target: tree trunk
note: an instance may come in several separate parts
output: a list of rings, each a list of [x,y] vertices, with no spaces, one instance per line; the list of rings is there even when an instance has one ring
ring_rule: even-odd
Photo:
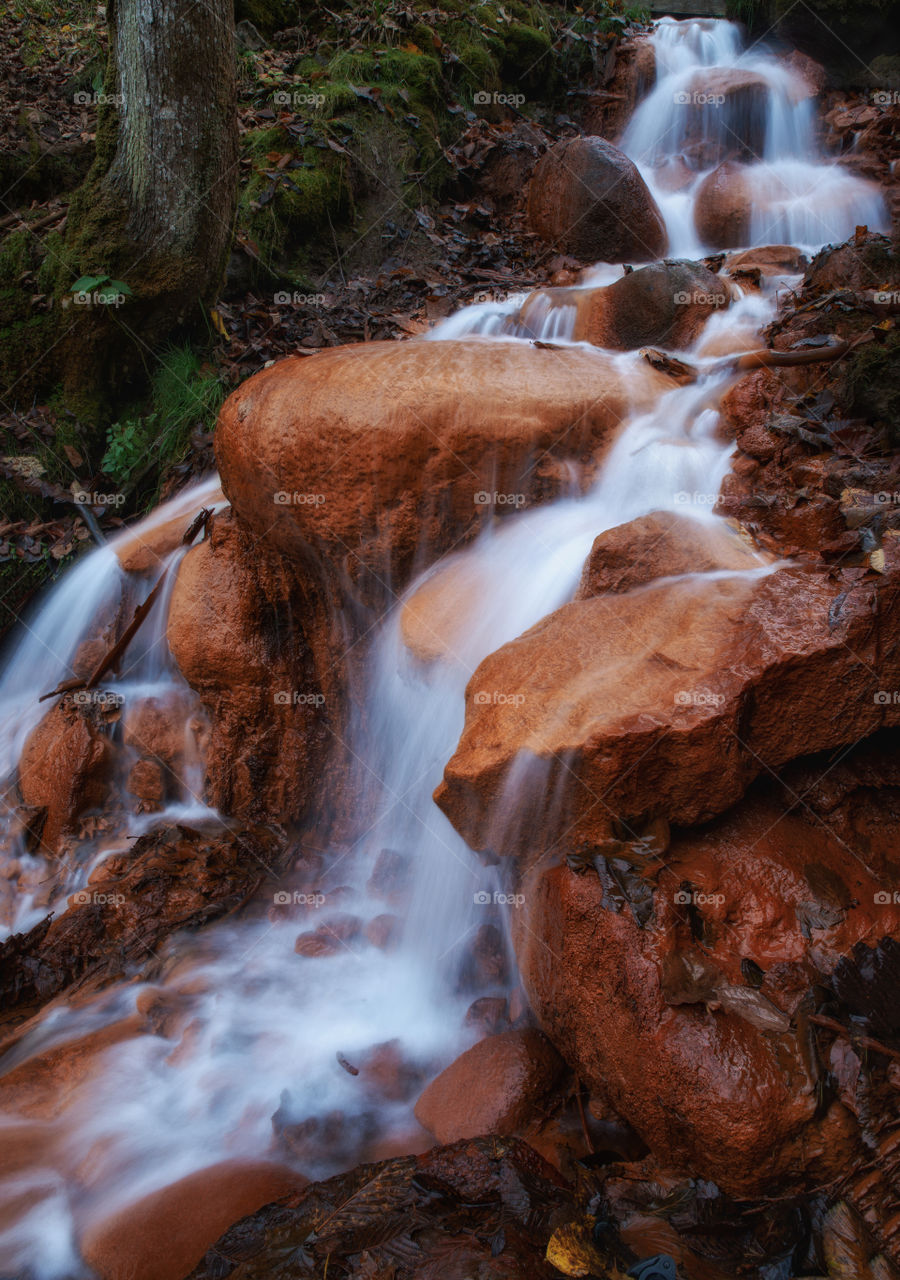
[[[238,166],[233,0],[109,0],[109,57],[104,94],[98,106],[97,160],[70,207],[65,250],[66,269],[61,280],[64,388],[75,410],[112,402],[135,386],[165,338],[198,322],[219,289],[232,237]],[[81,277],[107,277],[103,284],[81,290],[87,297],[72,296],[72,285]],[[129,288],[124,295],[107,281],[123,281]]]

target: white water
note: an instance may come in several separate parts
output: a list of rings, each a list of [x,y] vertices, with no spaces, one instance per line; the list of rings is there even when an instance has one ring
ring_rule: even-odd
[[[881,232],[890,229],[888,210],[879,190],[821,156],[816,136],[816,119],[812,99],[805,97],[793,72],[758,44],[743,52],[738,25],[710,19],[681,22],[663,18],[651,36],[657,67],[657,83],[633,114],[620,145],[637,164],[663,212],[670,236],[670,256],[689,256],[704,251],[694,225],[694,207],[700,182],[723,160],[734,159],[745,162],[753,200],[749,245],[784,243],[809,248],[846,240],[860,224]],[[721,80],[738,74],[755,77],[765,94],[743,111],[722,100]]]
[[[78,1274],[77,1238],[86,1221],[221,1158],[270,1153],[275,1110],[295,1124],[332,1115],[332,1125],[299,1161],[304,1173],[317,1175],[356,1163],[391,1136],[412,1146],[419,1141],[407,1101],[388,1102],[367,1092],[366,1076],[352,1077],[337,1063],[338,1054],[359,1065],[373,1045],[395,1040],[426,1080],[476,1037],[462,1022],[467,1004],[491,988],[459,990],[460,965],[477,928],[490,919],[503,929],[513,906],[483,906],[479,896],[504,888],[497,871],[484,870],[430,799],[463,726],[464,689],[481,659],[571,598],[593,539],[603,530],[661,508],[709,520],[732,448],[717,437],[717,401],[732,375],[703,356],[704,342],[732,339],[735,347],[774,310],[772,293],[748,296],[714,317],[689,358],[704,370],[698,383],[669,391],[652,411],[626,421],[590,493],[503,518],[470,548],[425,574],[407,591],[407,601],[437,574],[460,574],[466,584],[445,656],[426,664],[404,647],[401,605],[388,617],[370,649],[366,712],[351,728],[349,750],[357,765],[351,784],[363,821],[352,847],[327,847],[318,876],[287,878],[277,891],[323,894],[326,902],[286,915],[228,921],[166,945],[163,986],[180,1013],[164,1035],[131,1035],[95,1058],[88,1080],[72,1088],[59,1117],[50,1124],[54,1153],[35,1156],[26,1174],[0,1173],[0,1208],[30,1188],[35,1208],[0,1228],[0,1273],[29,1272],[43,1280]],[[0,687],[9,772],[37,715],[36,697],[70,674],[71,660],[93,617],[119,597],[123,576],[111,551],[103,548],[74,569],[44,603]],[[335,910],[368,920],[394,909],[365,888],[373,867],[384,848],[409,856],[416,871],[401,946],[389,953],[352,938],[334,956],[307,958],[294,953],[296,935],[326,922]],[[54,1008],[3,1060],[4,1072],[132,1014],[145,989],[124,984],[85,1006]],[[729,24],[664,26],[656,38],[674,77],[738,54]],[[164,646],[164,600],[122,678],[108,687],[128,699],[183,687]],[[467,309],[432,332],[432,341],[480,331],[508,342],[515,301]],[[92,847],[64,881],[69,892],[109,850]],[[186,495],[179,510],[187,519],[213,492],[206,488]],[[195,779],[185,779],[181,804],[204,806]],[[166,816],[128,818],[129,834]],[[28,899],[19,920],[32,923],[40,908]],[[637,368],[640,356],[617,355],[620,369]],[[565,320],[555,316],[552,335],[565,341]],[[618,273],[603,267],[595,281]]]

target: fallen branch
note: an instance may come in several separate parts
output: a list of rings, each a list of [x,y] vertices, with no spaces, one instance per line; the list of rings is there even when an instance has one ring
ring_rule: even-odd
[[[900,1053],[888,1047],[871,1037],[854,1033],[842,1025],[838,1020],[822,1015],[811,1014],[808,1019],[810,1023],[838,1033],[848,1040],[861,1048],[882,1054],[900,1062]]]
[[[803,350],[779,351],[768,349],[746,352],[737,358],[735,367],[742,370],[769,367],[793,367],[833,360],[845,355],[851,346],[846,340],[840,339],[825,346]]]

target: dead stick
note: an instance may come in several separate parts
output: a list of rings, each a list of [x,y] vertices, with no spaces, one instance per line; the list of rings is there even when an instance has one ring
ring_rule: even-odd
[[[767,367],[791,367],[800,366],[837,359],[847,353],[851,345],[843,339],[828,346],[801,351],[778,351],[767,349],[743,353],[736,361],[736,369],[751,369]]]
[[[827,1029],[835,1031],[857,1044],[862,1048],[877,1052],[900,1062],[900,1052],[891,1049],[871,1037],[860,1035],[856,1035],[835,1019],[822,1015],[809,1015],[809,1022]]]
[[[586,1117],[581,1097],[581,1087],[580,1080],[576,1075],[575,1082],[575,1094],[576,1102],[581,1124],[590,1155],[595,1153],[595,1149],[587,1126]]]

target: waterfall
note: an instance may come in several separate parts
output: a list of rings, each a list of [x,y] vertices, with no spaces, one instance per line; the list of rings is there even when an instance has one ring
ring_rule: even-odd
[[[706,350],[736,349],[775,313],[774,285],[713,316],[688,357],[700,372],[696,382],[666,391],[652,411],[628,418],[593,483],[575,474],[571,495],[505,519],[413,582],[370,641],[366,706],[351,723],[349,753],[356,763],[352,786],[366,820],[350,846],[326,847],[317,925],[339,910],[370,924],[386,907],[367,887],[385,849],[414,869],[401,940],[393,951],[349,941],[332,956],[295,955],[298,918],[234,918],[168,940],[160,985],[191,1011],[180,1039],[124,1033],[97,1056],[91,1078],[73,1087],[46,1131],[53,1141],[36,1150],[27,1174],[0,1172],[0,1201],[28,1207],[0,1219],[0,1272],[56,1280],[79,1273],[76,1239],[84,1218],[111,1210],[217,1160],[269,1151],[274,1112],[312,1133],[302,1172],[320,1177],[369,1157],[389,1143],[422,1144],[407,1101],[372,1101],[338,1061],[359,1062],[374,1046],[392,1042],[427,1079],[478,1037],[463,1019],[473,993],[459,980],[468,945],[487,921],[504,937],[516,903],[505,901],[505,870],[483,866],[432,802],[432,793],[463,729],[465,689],[483,658],[571,599],[596,534],[653,510],[674,510],[708,522],[733,448],[719,437],[717,401],[734,375]],[[701,158],[718,157],[734,132],[764,137],[753,176],[772,197],[766,223],[754,222],[754,237],[812,245],[845,236],[859,220],[878,226],[880,211],[862,185],[841,205],[854,178],[815,157],[813,109],[793,95],[791,74],[763,52],[741,53],[738,27],[716,19],[681,23],[665,19],[653,31],[659,81],[635,113],[624,142],[663,208],[674,253],[699,252],[691,218],[693,193],[711,166],[688,168],[688,184],[678,193],[665,189],[665,172],[692,146]],[[99,616],[145,597],[154,579],[124,572],[114,543],[86,555],[52,590],[22,630],[0,687],[2,773],[10,781],[25,740],[47,707],[36,700],[72,674],[75,655]],[[55,1007],[5,1055],[0,1072],[130,1017],[147,988],[123,982],[96,1000]],[[575,305],[545,306],[537,322],[522,325],[523,295],[462,310],[431,331],[429,342],[478,332],[506,344],[538,337],[566,342]],[[122,674],[105,686],[125,703],[188,691],[164,643],[168,596],[163,592]],[[6,933],[32,926],[126,843],[94,842],[57,880],[53,894],[26,893],[3,925]],[[724,69],[745,72],[766,87],[749,112],[726,118],[694,100],[705,73]],[[201,798],[199,761],[162,813],[130,817],[126,839],[166,819],[218,820]],[[147,536],[173,520],[185,523],[218,494],[214,478],[164,507],[125,537]],[[439,602],[454,625],[440,633],[427,660],[410,644],[410,627],[424,598]],[[0,867],[25,857],[10,826]],[[0,1113],[0,1143],[18,1133],[20,1118]],[[620,269],[601,264],[585,284],[600,285],[618,277]],[[169,550],[158,566],[173,581],[183,549]],[[625,375],[644,367],[638,352],[614,356]]]

